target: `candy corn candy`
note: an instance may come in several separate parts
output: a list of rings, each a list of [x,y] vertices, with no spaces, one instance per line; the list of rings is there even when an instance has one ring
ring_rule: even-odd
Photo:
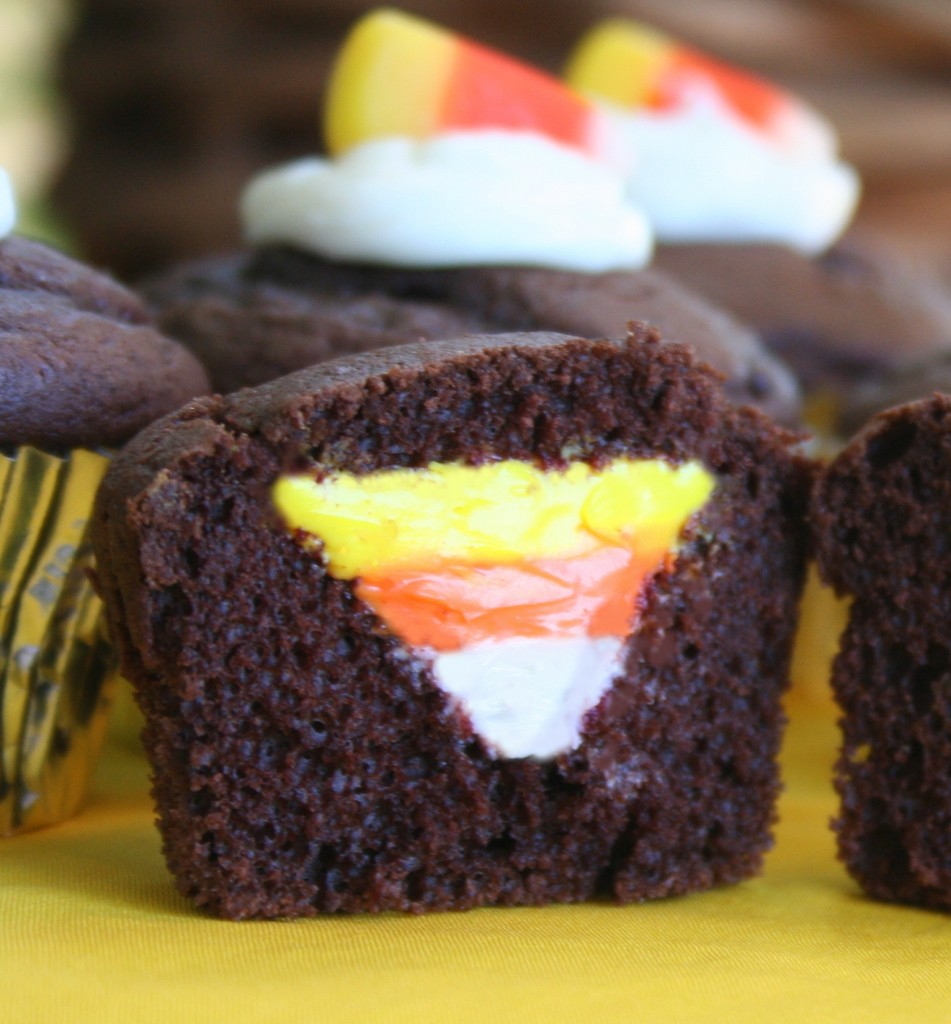
[[[600,159],[610,151],[609,133],[597,106],[548,75],[420,19],[383,8],[360,19],[343,44],[329,82],[325,114],[326,141],[330,154],[336,155],[368,140],[391,136],[425,138],[445,132],[490,129],[534,132]]]
[[[799,100],[764,80],[684,46],[666,35],[631,20],[613,19],[600,23],[581,39],[570,57],[565,76],[570,85],[582,93],[608,101],[623,109],[674,112],[702,95],[715,96],[744,123],[781,146],[804,153],[830,154],[834,148],[831,132],[820,117]]]

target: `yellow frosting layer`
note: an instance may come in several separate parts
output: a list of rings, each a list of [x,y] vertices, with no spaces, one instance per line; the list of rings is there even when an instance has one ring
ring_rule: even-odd
[[[403,567],[420,567],[448,562],[496,565],[586,553],[605,544],[661,550],[672,548],[686,520],[706,502],[715,486],[713,476],[696,461],[675,467],[663,461],[619,458],[600,471],[578,461],[563,471],[547,471],[514,459],[478,466],[435,463],[423,469],[388,470],[360,476],[344,473],[332,475],[319,482],[308,476],[290,475],[278,479],[272,496],[288,526],[320,538],[331,574],[342,579],[378,574]]]

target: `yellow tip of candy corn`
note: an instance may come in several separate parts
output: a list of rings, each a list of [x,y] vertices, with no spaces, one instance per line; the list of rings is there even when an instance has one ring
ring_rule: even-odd
[[[570,56],[565,74],[566,81],[575,89],[613,102],[623,107],[637,107],[648,105],[664,68],[671,58],[675,45],[668,36],[635,22],[624,19],[609,19],[598,24],[581,38]]]
[[[367,15],[356,24],[344,42],[331,74],[326,98],[325,129],[328,151],[335,155],[370,139],[398,135],[419,138],[430,135],[437,123],[445,87],[455,55],[455,36],[423,20],[384,7]]]

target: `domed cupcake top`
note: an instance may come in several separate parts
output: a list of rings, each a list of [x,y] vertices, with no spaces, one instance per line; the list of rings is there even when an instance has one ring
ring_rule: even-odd
[[[209,391],[206,374],[196,359],[179,344],[157,333],[139,299],[115,280],[43,244],[18,236],[0,239],[0,444],[9,447],[27,444],[49,450],[120,445],[153,419],[184,404],[189,398]]]

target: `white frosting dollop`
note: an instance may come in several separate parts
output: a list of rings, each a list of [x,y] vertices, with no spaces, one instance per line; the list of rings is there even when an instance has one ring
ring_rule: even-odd
[[[374,140],[352,149],[333,160],[307,158],[262,174],[248,186],[241,203],[246,239],[253,244],[286,243],[331,259],[412,267],[442,267],[476,265],[527,265],[591,272],[642,267],[652,255],[652,232],[642,212],[627,198],[620,173],[574,150],[531,133],[492,131],[449,133],[421,141],[399,137]]]
[[[628,180],[629,196],[647,212],[659,242],[777,242],[811,255],[824,249],[842,233],[852,216],[859,196],[859,177],[853,168],[836,158],[834,133],[818,116],[803,110],[800,124],[790,126],[785,142],[763,135],[736,115],[713,91],[697,87],[676,110],[631,112],[607,110],[639,159]]]
[[[17,213],[12,183],[6,171],[0,167],[0,239],[4,238],[10,234],[15,226]]]
[[[434,654],[433,667],[438,684],[458,700],[477,733],[496,756],[511,758],[528,757],[544,760],[579,746],[584,715],[597,704],[620,670],[621,637],[581,637],[557,638],[515,638],[466,646],[459,650]]]

